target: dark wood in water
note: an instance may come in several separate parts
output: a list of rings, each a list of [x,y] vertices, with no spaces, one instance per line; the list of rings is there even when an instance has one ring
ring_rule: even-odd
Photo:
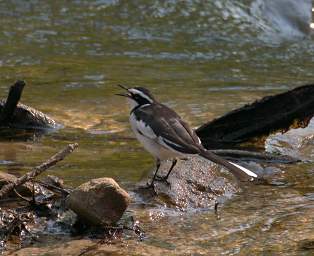
[[[0,117],[0,126],[4,126],[8,124],[11,120],[13,116],[14,112],[21,97],[23,89],[24,89],[25,83],[24,81],[17,81],[15,84],[10,87],[10,90],[6,101],[2,109]]]
[[[196,131],[204,146],[209,149],[230,148],[238,147],[242,143],[252,140],[262,142],[269,134],[280,131],[285,132],[291,128],[306,127],[314,114],[314,85],[305,85],[283,93],[272,96],[265,97],[251,104],[246,105],[238,109],[232,111],[199,127]]]
[[[20,130],[24,129],[36,131],[42,131],[48,129],[53,129],[58,127],[58,125],[55,121],[45,114],[35,109],[20,103],[19,103],[23,90],[26,85],[24,81],[18,81],[10,87],[10,91],[6,100],[0,100],[0,137],[14,137],[14,133],[15,135],[22,134],[22,138],[25,134],[25,131]]]

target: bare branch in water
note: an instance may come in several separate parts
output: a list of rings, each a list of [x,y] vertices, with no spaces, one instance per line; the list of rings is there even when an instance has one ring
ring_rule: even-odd
[[[0,199],[2,198],[15,188],[21,185],[39,175],[46,170],[65,158],[68,155],[74,151],[74,149],[78,147],[77,143],[73,144],[70,144],[65,148],[54,155],[49,159],[40,165],[35,167],[29,172],[19,178],[14,182],[4,185],[0,191]]]

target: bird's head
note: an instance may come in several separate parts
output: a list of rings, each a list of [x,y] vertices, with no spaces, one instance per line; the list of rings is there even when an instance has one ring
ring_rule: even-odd
[[[122,85],[118,85],[118,86],[126,91],[126,93],[116,94],[117,95],[127,97],[130,104],[132,110],[134,107],[141,106],[147,104],[151,104],[155,102],[157,102],[156,101],[153,96],[148,89],[142,87],[138,87],[128,88]]]

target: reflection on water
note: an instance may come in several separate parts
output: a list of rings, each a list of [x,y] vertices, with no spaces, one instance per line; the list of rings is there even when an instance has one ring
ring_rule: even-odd
[[[284,154],[293,156],[297,157],[306,161],[312,161],[314,155],[313,144],[314,132],[313,134],[314,126],[313,118],[306,129],[298,128],[300,129],[295,129],[291,130],[284,134],[274,134],[270,136],[267,140],[265,145],[266,151],[274,153]]]
[[[23,173],[50,156],[69,142],[78,142],[81,147],[64,162],[53,168],[48,172],[63,177],[68,185],[77,185],[91,178],[106,176],[113,177],[125,187],[129,187],[148,175],[154,161],[133,138],[128,123],[128,110],[124,100],[113,95],[119,91],[115,84],[139,85],[149,87],[159,100],[176,109],[194,128],[230,110],[269,94],[277,93],[314,80],[314,43],[306,28],[311,2],[307,0],[299,1],[292,13],[285,11],[287,7],[281,8],[280,1],[227,0],[203,1],[129,1],[108,0],[92,1],[0,1],[1,28],[0,39],[0,97],[5,97],[13,80],[24,79],[28,82],[21,101],[50,115],[66,127],[56,132],[22,142],[0,141],[0,170],[16,173]],[[221,218],[219,222],[211,211],[200,211],[184,213],[162,208],[144,208],[136,200],[132,207],[137,217],[149,233],[149,237],[136,249],[139,253],[147,246],[165,254],[258,254],[297,253],[297,244],[303,239],[314,239],[313,224],[314,165],[309,161],[301,164],[271,166],[279,170],[272,179],[271,186],[248,186],[244,192],[221,207]],[[313,155],[313,124],[308,129],[270,137],[266,145],[268,151],[284,153],[310,160]],[[303,10],[304,17],[300,19],[299,10]]]

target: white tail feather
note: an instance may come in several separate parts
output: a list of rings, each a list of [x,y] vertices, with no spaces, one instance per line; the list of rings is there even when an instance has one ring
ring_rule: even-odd
[[[231,164],[237,167],[247,174],[248,175],[255,178],[259,177],[256,175],[258,174],[256,174],[253,172],[239,165],[232,162],[230,162]]]

